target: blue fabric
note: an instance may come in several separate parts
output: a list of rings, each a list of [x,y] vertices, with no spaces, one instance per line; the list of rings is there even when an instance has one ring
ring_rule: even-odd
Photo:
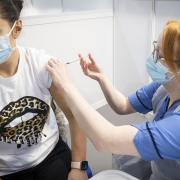
[[[160,154],[164,159],[179,160],[180,160],[180,128],[179,130],[180,124],[180,113],[175,113],[170,115],[170,112],[168,116],[163,118],[162,120],[149,122],[149,127],[155,142]],[[134,143],[139,153],[143,159],[148,160],[156,160],[160,159],[156,151],[149,133],[146,127],[146,123],[143,123],[138,125],[134,125],[134,128],[135,127],[139,130],[136,136],[135,135]]]
[[[87,171],[86,172],[89,180],[91,177],[93,177],[93,175],[92,171],[90,167],[89,166]]]
[[[132,106],[137,112],[145,114],[151,111],[152,111],[152,100],[153,96],[156,91],[160,86],[160,84],[156,82],[153,82],[149,84],[144,86],[144,87],[136,91],[136,93],[131,94],[128,98],[130,103]]]
[[[158,160],[162,158],[165,159],[176,160],[180,160],[180,109],[176,113],[175,110],[180,104],[180,100],[173,103],[173,105],[168,109],[169,100],[171,99],[167,96],[161,106],[153,121],[148,122],[148,129],[146,124],[147,122],[136,125],[132,125],[138,129],[138,132],[135,137],[134,143],[139,153],[144,160]],[[152,99],[155,92],[159,88],[160,84],[152,82],[140,89],[135,93],[129,96],[129,100],[134,109],[138,112],[142,113],[146,113],[152,110]],[[158,153],[160,154],[159,157]]]

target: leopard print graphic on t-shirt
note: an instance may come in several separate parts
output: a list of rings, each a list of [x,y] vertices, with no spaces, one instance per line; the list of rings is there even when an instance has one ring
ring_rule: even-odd
[[[45,136],[47,136],[41,132],[43,129],[49,114],[50,108],[48,104],[47,104],[43,101],[35,97],[27,96],[24,97],[14,102],[9,103],[9,104],[0,111],[0,141],[2,141],[8,143],[13,143],[13,142],[17,144],[17,148],[19,148],[25,143],[29,146],[33,145],[38,143],[38,139],[42,138],[42,134]],[[32,118],[22,122],[13,127],[7,127],[11,122],[17,118],[21,117],[27,113],[32,113],[36,115]]]

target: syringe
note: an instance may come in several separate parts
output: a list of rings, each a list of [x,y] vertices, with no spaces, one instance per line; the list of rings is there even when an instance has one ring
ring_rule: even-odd
[[[66,62],[67,65],[80,61],[78,58],[77,60]]]

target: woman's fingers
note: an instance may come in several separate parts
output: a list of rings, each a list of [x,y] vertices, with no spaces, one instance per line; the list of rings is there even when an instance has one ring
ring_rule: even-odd
[[[91,54],[88,55],[90,60],[93,65],[97,63],[95,61]]]
[[[48,65],[52,67],[55,65],[55,61],[54,63],[53,59],[51,59],[48,61]]]
[[[48,61],[48,65],[55,68],[57,67],[57,65],[62,67],[66,65],[63,63],[58,59],[51,59]]]
[[[84,60],[80,59],[80,66],[83,67],[83,61]]]
[[[83,66],[83,72],[86,76],[87,74],[87,64],[84,63]]]
[[[79,54],[81,68],[82,68],[84,74],[88,76],[92,76],[93,73],[91,69],[90,71],[91,67],[92,67],[96,64],[94,59],[91,54],[88,55],[89,59],[87,62],[84,58],[83,58],[81,54]]]
[[[82,56],[81,54],[78,55],[80,59],[80,64],[82,68],[83,70],[84,68],[84,61],[85,61]]]
[[[47,70],[52,74],[56,74],[56,72],[59,72],[57,70],[64,67],[65,65],[61,62],[59,61],[61,60],[54,59],[50,59],[48,62],[47,66],[46,67]]]
[[[83,59],[82,55],[80,54],[78,54],[79,58],[82,59]]]
[[[89,75],[89,71],[87,63],[84,68],[84,73],[88,76]]]
[[[80,62],[81,67],[84,73],[85,69],[85,68],[87,64],[86,60],[83,58],[81,54],[79,54]]]
[[[46,67],[47,71],[52,75],[54,75],[55,72],[53,67],[48,64]]]

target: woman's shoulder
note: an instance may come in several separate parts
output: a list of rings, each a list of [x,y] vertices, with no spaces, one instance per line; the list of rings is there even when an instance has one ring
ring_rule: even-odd
[[[21,51],[19,52],[23,54],[21,55],[29,56],[33,58],[41,58],[41,56],[48,55],[45,49],[39,49],[31,47],[28,47],[18,46],[18,49]]]
[[[25,47],[19,46],[18,48],[20,52],[21,56],[24,60],[30,64],[40,67],[45,66],[51,58],[54,58],[46,52],[47,51],[43,49],[39,49],[30,47]]]

